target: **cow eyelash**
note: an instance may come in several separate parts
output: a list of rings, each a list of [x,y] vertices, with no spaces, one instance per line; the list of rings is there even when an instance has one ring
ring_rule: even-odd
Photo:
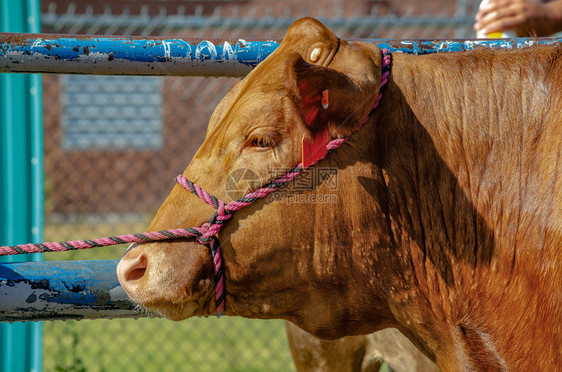
[[[252,147],[265,148],[273,147],[275,143],[274,142],[271,138],[261,137],[256,137],[252,139],[251,144]]]

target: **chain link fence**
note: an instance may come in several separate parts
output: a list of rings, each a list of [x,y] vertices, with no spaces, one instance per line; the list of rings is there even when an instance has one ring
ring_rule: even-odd
[[[144,231],[150,220],[173,186],[173,178],[184,170],[204,138],[207,124],[213,110],[236,80],[227,78],[79,76],[43,75],[45,204],[45,241],[54,241],[90,238]],[[317,17],[343,38],[415,39],[474,38],[472,27],[479,0],[427,0],[418,2],[394,0],[360,0],[262,1],[240,0],[197,1],[191,0],[117,1],[44,0],[42,4],[42,33],[126,35],[205,38],[218,37],[252,39],[282,38],[288,26],[303,15]],[[46,322],[44,328],[44,371],[294,371],[282,321],[263,321],[224,317],[220,319],[192,319],[178,323],[158,319]],[[47,255],[45,259],[118,259],[125,249],[111,248]]]

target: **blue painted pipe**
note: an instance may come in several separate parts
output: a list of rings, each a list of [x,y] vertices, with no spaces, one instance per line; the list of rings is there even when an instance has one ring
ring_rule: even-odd
[[[62,261],[40,262],[6,263],[0,264],[0,321],[5,322],[68,319],[88,319],[146,317],[147,313],[136,310],[134,304],[120,286],[115,271],[118,260],[101,260],[99,261]]]
[[[111,37],[0,33],[0,72],[124,75],[211,76],[228,76],[237,77],[244,76],[279,46],[279,40],[247,41],[240,39],[147,39],[128,37]],[[420,54],[469,50],[478,47],[501,48],[518,48],[535,44],[546,44],[559,43],[562,39],[558,38],[541,38],[537,39],[518,38],[514,39],[442,40],[385,40],[367,39],[363,40],[399,53]]]
[[[110,75],[231,76],[243,76],[279,46],[278,41],[268,41],[220,40],[148,39],[107,37],[16,34],[0,33],[0,72],[51,73],[68,73]]]

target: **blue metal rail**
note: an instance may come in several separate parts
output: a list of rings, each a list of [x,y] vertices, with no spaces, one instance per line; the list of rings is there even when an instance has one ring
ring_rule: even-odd
[[[241,39],[147,39],[127,37],[111,37],[0,33],[0,72],[123,75],[213,76],[228,76],[237,77],[244,76],[278,47],[279,40],[246,41]],[[367,39],[363,40],[397,52],[417,54],[464,51],[480,47],[497,48],[518,48],[536,44],[547,44],[560,43],[561,38],[541,38],[537,39],[517,38],[511,39],[438,40],[385,40]]]
[[[99,261],[62,261],[40,262],[6,263],[0,264],[0,322],[51,320],[64,319],[85,319],[147,317],[148,313],[136,310],[135,306],[120,286],[115,271],[118,261],[114,260],[101,260]]]

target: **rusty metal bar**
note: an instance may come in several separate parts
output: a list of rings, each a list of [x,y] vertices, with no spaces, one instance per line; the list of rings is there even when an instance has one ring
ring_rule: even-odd
[[[99,261],[62,261],[40,262],[6,263],[0,264],[0,322],[29,321],[68,319],[129,318],[148,317],[147,313],[136,310],[135,306],[120,286],[115,271],[118,260],[101,260]]]
[[[69,35],[0,33],[0,72],[123,75],[198,76],[225,76],[238,77],[243,76],[275,50],[279,44],[280,40],[259,40],[247,41],[240,39],[181,39],[83,36]],[[535,39],[518,38],[512,39],[432,40],[390,40],[368,39],[363,40],[394,51],[412,54],[422,54],[468,50],[480,47],[497,48],[518,48],[531,45],[560,43],[561,38],[541,38]]]
[[[247,41],[234,39],[222,40],[217,39],[203,40],[177,39],[144,39],[128,37],[111,37],[46,35],[14,34],[0,33],[0,72],[87,74],[106,75],[209,76],[244,76],[279,45],[276,41]]]

